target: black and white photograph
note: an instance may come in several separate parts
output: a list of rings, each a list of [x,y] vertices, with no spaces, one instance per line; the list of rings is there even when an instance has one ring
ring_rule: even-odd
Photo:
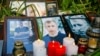
[[[57,2],[53,1],[54,2],[47,2],[46,4],[47,12],[47,16],[51,16],[59,14],[58,13],[58,11]]]
[[[79,35],[84,35],[82,36],[86,35],[86,31],[88,28],[89,26],[90,28],[90,25],[88,21],[85,19],[87,19],[86,16],[82,15],[68,15],[64,16],[64,17],[66,21],[64,22],[67,22],[70,28],[73,33]]]

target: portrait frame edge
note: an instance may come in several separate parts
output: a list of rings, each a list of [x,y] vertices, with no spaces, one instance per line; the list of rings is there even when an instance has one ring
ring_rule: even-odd
[[[41,17],[36,17],[37,21],[39,21],[38,19],[42,19],[43,25],[46,21],[50,20],[54,20],[57,24],[58,28],[58,35],[59,33],[59,32],[63,34],[64,34],[65,38],[68,34],[65,32],[65,29],[63,24],[62,17],[60,15],[56,15],[54,16]],[[44,30],[42,31],[44,32],[42,38],[43,41],[43,37],[47,35],[45,34],[48,34],[46,28],[45,30],[45,26],[43,26]],[[59,25],[60,23],[61,27],[59,27]],[[53,19],[48,19],[51,18]],[[39,24],[38,22],[36,23]],[[56,20],[55,21],[55,19],[56,19]],[[62,29],[62,30],[61,31],[61,29]],[[39,30],[38,29],[38,31],[39,31]]]
[[[47,5],[50,4],[55,4],[56,6],[56,15],[58,15],[58,2],[56,1],[45,1],[46,3],[46,7],[47,16],[49,16],[48,13],[48,7],[47,9],[48,6]],[[54,14],[53,16],[55,16]]]
[[[26,17],[17,16],[19,17],[15,16],[11,16],[9,17],[5,17],[4,24],[4,35],[5,33],[4,38],[3,47],[4,47],[2,52],[2,56],[6,56],[4,55],[8,56],[7,55],[9,56],[9,54],[7,54],[7,46],[8,42],[7,44],[8,39],[6,39],[10,37],[7,37],[8,32],[7,34],[8,30],[7,32],[8,25],[7,24],[7,20],[11,19],[12,20],[17,20],[15,19],[19,20],[23,20],[21,21],[27,20],[25,21],[30,21],[32,29],[32,33],[36,34],[32,37],[34,42],[37,38],[38,39],[37,27],[36,24],[35,17],[28,17],[24,16]]]
[[[71,22],[69,24],[68,19],[70,21],[70,19],[74,20],[73,19],[77,19],[78,20],[78,19],[83,19],[81,21],[84,20],[88,24],[88,27],[90,26],[90,24],[91,23],[88,17],[87,17],[87,15],[83,13],[79,13],[79,14],[65,14],[61,16],[63,17],[65,26],[64,26],[67,29],[65,30],[66,32],[70,32],[73,38],[75,38],[76,45],[78,43],[78,39],[83,36],[81,34],[75,34],[75,32],[73,32],[72,28],[71,28],[72,25]],[[75,18],[69,18],[69,17],[71,17],[71,16],[78,16],[78,15],[81,15],[84,16],[85,18],[81,18],[82,17],[78,18],[78,17]],[[87,36],[86,35],[84,36],[83,37],[86,37],[87,38]],[[66,19],[66,16],[68,16],[68,18]],[[71,26],[70,25],[71,24]],[[67,20],[67,21],[66,21]]]

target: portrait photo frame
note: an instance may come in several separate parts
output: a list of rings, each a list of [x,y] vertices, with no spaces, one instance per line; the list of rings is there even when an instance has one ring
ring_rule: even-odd
[[[28,5],[32,5],[26,8],[26,13],[28,17],[32,17],[36,16],[34,17],[46,16],[46,3],[42,1],[43,2],[35,1],[27,1],[26,3],[26,7]]]
[[[47,15],[46,10],[46,4],[44,0],[35,0],[37,1],[30,0],[26,1],[28,0],[22,1],[24,0],[17,0],[19,1],[13,0],[9,0],[11,1],[8,1],[9,8],[10,6],[12,10],[15,14],[17,12],[21,14],[22,15],[24,15],[30,17],[36,17],[43,16],[47,16],[46,13]],[[41,10],[40,11],[40,9],[41,9]]]
[[[16,41],[21,41],[23,44],[26,50],[26,55],[32,56],[33,54],[33,46],[32,45],[33,41],[35,41],[38,37],[37,30],[36,32],[37,27],[36,29],[36,24],[34,23],[36,23],[34,19],[34,17],[5,17],[5,21],[4,26],[5,27],[4,32],[5,33],[4,40],[4,44],[2,45],[6,48],[3,48],[3,56],[12,56],[13,54],[14,45]]]
[[[46,1],[46,6],[47,16],[59,15],[58,14],[58,6],[57,1],[48,1],[47,3]]]
[[[38,33],[40,34],[39,37],[43,40],[44,40],[46,44],[46,48],[48,46],[48,42],[54,40],[56,40],[60,42],[62,45],[63,38],[67,36],[67,34],[66,34],[64,26],[62,20],[61,16],[58,15],[57,17],[57,15],[55,16],[41,17],[37,17],[36,19],[38,27]],[[50,39],[53,37],[55,37],[55,39]],[[46,39],[47,36],[48,39]],[[51,29],[50,30],[50,28],[51,28]],[[52,34],[51,35],[51,33],[52,33]],[[56,38],[57,38],[58,39],[56,39]],[[60,40],[59,41],[59,39],[60,39]]]
[[[80,35],[85,35],[85,33],[87,29],[90,25],[90,23],[86,15],[84,14],[69,14],[67,15],[63,15],[65,23],[67,24],[73,33]],[[76,27],[77,26],[74,24],[80,25],[77,27]],[[76,28],[75,30],[74,26],[77,28],[77,30]],[[80,30],[78,31],[78,27]],[[82,29],[81,30],[81,28],[82,28]],[[84,28],[84,29],[83,30],[83,28]],[[86,28],[86,29],[85,30],[85,28]]]
[[[21,15],[26,15],[26,10],[25,7],[26,7],[26,4],[25,1],[22,0],[16,1],[16,0],[9,0],[8,4],[11,9],[13,11],[12,13],[14,13],[16,15],[16,12],[20,13]],[[23,9],[24,9],[24,10]],[[23,10],[23,11],[22,11]]]
[[[79,38],[82,37],[88,38],[87,37],[86,32],[87,30],[90,26],[90,21],[89,21],[87,16],[84,14],[66,14],[68,15],[63,15],[64,23],[66,30],[66,32],[71,32],[73,37],[75,38],[77,44]]]

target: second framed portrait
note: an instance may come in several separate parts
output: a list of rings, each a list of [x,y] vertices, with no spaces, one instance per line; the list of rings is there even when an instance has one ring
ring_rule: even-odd
[[[49,1],[51,2],[46,2],[47,15],[48,16],[58,15],[58,6],[56,1]]]
[[[38,30],[40,35],[39,36],[45,41],[46,45],[47,48],[49,42],[54,40],[60,42],[62,45],[63,41],[63,38],[66,37],[67,34],[65,32],[62,21],[60,16],[52,16],[50,17],[37,17],[36,21],[37,19]]]
[[[24,50],[26,53],[26,55],[31,56],[33,55],[33,48],[32,44],[35,39],[38,39],[35,37],[38,37],[37,33],[36,28],[35,22],[32,17],[6,17],[5,20],[5,32],[4,45],[5,49],[4,47],[3,54],[5,56],[11,56],[17,53],[17,54],[21,54],[16,52],[18,51],[15,51],[14,47],[15,48],[19,48],[23,46],[20,46],[19,44],[19,42],[23,42],[22,43],[24,48],[26,49]],[[17,44],[15,44],[17,41],[18,43]]]
[[[26,9],[23,10],[22,9],[25,8],[26,5],[25,5],[25,2],[24,1],[9,0],[9,7],[11,7],[11,9],[13,12],[12,12],[13,14],[18,14],[16,12],[20,13],[21,15],[26,15]],[[22,10],[22,11],[21,10]],[[20,12],[19,12],[20,11]]]
[[[45,2],[36,2],[32,1],[34,2],[26,2],[26,7],[28,5],[32,5],[26,8],[28,9],[26,10],[27,12],[27,16],[32,17],[36,16],[37,17],[42,16],[46,16],[46,7]]]
[[[87,30],[90,26],[90,22],[85,14],[66,14],[68,15],[63,15],[64,20],[65,24],[66,26],[67,24],[67,29],[69,29],[69,30],[65,32],[69,32],[68,31],[72,33],[74,38],[75,38],[76,42],[77,42],[80,37],[85,37],[86,38],[87,37],[86,32]]]

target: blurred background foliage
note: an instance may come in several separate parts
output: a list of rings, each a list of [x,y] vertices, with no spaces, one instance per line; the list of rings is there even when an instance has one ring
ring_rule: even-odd
[[[26,0],[22,0],[24,2],[21,3],[17,9],[16,8],[12,8],[12,2],[10,5],[10,0],[5,0],[0,0],[0,22],[3,22],[5,17],[8,16],[27,16],[22,14],[24,10],[25,11],[28,7],[32,8],[33,13],[35,13],[35,9],[37,11],[38,15],[40,15],[35,5],[34,4],[26,5],[25,4],[26,2]],[[15,2],[19,3],[19,1],[22,1],[20,0],[11,0],[12,1],[17,1]],[[25,7],[22,8],[23,5],[25,5]],[[35,14],[35,16],[36,16],[36,15]]]
[[[58,0],[58,5],[60,9],[61,10],[66,11],[64,10],[69,10],[73,12],[74,13],[86,13],[88,11],[97,12],[95,13],[100,14],[100,0]]]

